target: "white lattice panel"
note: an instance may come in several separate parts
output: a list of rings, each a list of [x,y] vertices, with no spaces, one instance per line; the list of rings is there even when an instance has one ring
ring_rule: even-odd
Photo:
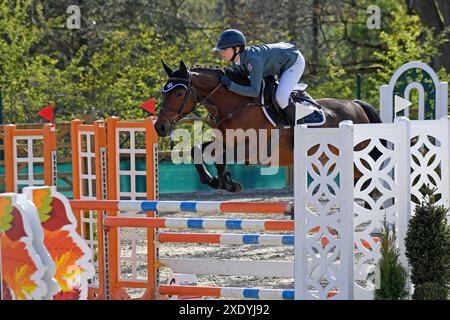
[[[373,299],[373,294],[375,287],[375,275],[376,265],[380,257],[380,246],[379,237],[382,230],[385,215],[388,222],[396,226],[399,247],[402,253],[400,260],[406,267],[406,259],[404,253],[404,238],[409,210],[408,194],[409,178],[408,148],[407,144],[409,131],[407,120],[388,124],[355,125],[354,144],[355,148],[354,153],[355,175],[359,171],[362,175],[355,184],[354,191],[355,202],[354,231],[354,237],[356,249],[354,278],[355,282],[355,299]]]
[[[449,141],[449,118],[445,117],[439,120],[415,121],[411,121],[411,198],[412,202],[411,211],[413,215],[415,206],[420,204],[423,200],[423,194],[420,189],[429,184],[431,188],[437,188],[440,198],[436,205],[443,205],[448,208],[449,206],[449,162],[450,158]]]
[[[338,229],[329,228],[328,224],[339,224],[340,220],[333,215],[333,208],[337,208],[340,213],[346,201],[350,201],[353,208],[353,235],[355,249],[353,274],[348,279],[354,279],[354,298],[359,299],[372,299],[375,288],[375,269],[381,255],[379,239],[385,216],[391,227],[395,226],[397,233],[397,244],[400,254],[400,262],[407,268],[404,241],[410,216],[413,212],[415,204],[422,200],[422,188],[427,184],[437,189],[438,204],[449,207],[450,183],[449,170],[450,146],[450,118],[446,117],[439,120],[411,121],[404,118],[397,118],[394,123],[384,124],[354,125],[353,149],[345,149],[348,142],[344,136],[346,129],[296,129],[295,156],[296,248],[302,259],[296,262],[296,297],[315,298],[325,299],[329,294],[330,287],[316,284],[338,283],[332,276],[322,271],[323,266],[315,261],[320,257],[326,265],[336,266],[327,257],[334,257],[329,250],[325,256],[323,249],[328,247],[324,244],[319,245],[321,237],[331,237],[335,234],[342,235]],[[339,164],[342,159],[355,165],[354,201],[347,199],[339,199],[337,191],[345,181],[346,177],[339,172]],[[336,153],[331,150],[331,144],[337,149],[347,151]],[[309,149],[316,145],[321,146],[316,150]],[[335,245],[336,236],[329,242]],[[340,184],[333,181],[339,176]],[[306,150],[313,150],[307,157]],[[308,174],[312,181],[308,184]]]
[[[342,129],[329,129],[313,130],[299,127],[295,127],[295,166],[294,170],[295,188],[295,248],[296,252],[295,269],[295,299],[353,299],[353,288],[348,279],[352,279],[353,267],[353,240],[352,205],[353,199],[352,192],[353,188],[352,167],[352,135],[353,127],[345,124]]]
[[[146,190],[138,191],[136,187],[138,177],[145,180],[146,174],[146,170],[139,170],[136,165],[137,158],[145,160],[147,153],[145,146],[145,128],[121,128],[116,130],[117,160],[116,166],[117,170],[117,183],[119,199],[124,200],[142,200],[147,198]],[[145,251],[138,252],[138,248],[145,248],[147,241],[147,231],[142,228],[120,228],[118,238],[120,251],[118,264],[120,272],[119,276],[120,280],[145,281],[147,276],[144,272],[147,265],[147,256]],[[119,212],[119,216],[137,216],[137,213],[123,212]],[[123,185],[121,177],[126,177],[126,183]],[[130,190],[124,190],[126,186],[130,185]],[[130,255],[124,255],[126,251]]]
[[[15,192],[19,192],[19,185],[21,189],[25,186],[40,186],[44,185],[44,180],[35,178],[36,173],[34,171],[36,164],[43,167],[44,163],[44,157],[38,157],[34,154],[34,150],[36,150],[35,144],[39,143],[42,145],[38,147],[42,150],[43,136],[30,136],[26,137],[22,136],[17,136],[13,138],[14,152],[13,156],[14,166]],[[25,164],[27,168],[26,179],[19,179],[19,167],[23,164]],[[25,141],[27,146],[28,147],[24,148],[25,156],[19,156],[18,152],[19,140],[22,145]]]
[[[80,199],[87,200],[95,200],[97,199],[95,187],[97,181],[96,180],[95,164],[95,150],[93,150],[94,142],[94,132],[88,131],[78,131],[78,153],[80,157],[79,161],[80,183]],[[92,263],[94,264],[96,272],[94,277],[89,280],[89,287],[98,287],[98,238],[96,233],[97,227],[97,211],[93,210],[86,210],[84,211],[80,211],[81,227],[81,237],[85,240],[92,252]]]

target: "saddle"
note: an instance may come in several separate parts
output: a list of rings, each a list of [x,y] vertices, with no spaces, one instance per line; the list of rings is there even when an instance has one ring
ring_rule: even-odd
[[[276,91],[279,85],[274,76],[268,76],[263,78],[261,102],[264,106],[264,112],[269,120],[276,127],[290,127],[289,123],[282,109],[280,108],[276,99]],[[307,84],[298,84],[291,94],[293,101],[301,104],[315,106],[317,110],[303,118],[298,120],[298,124],[306,124],[310,126],[322,125],[325,121],[325,117],[320,105],[306,92]]]
[[[290,128],[291,126],[285,114],[276,101],[276,91],[278,87],[278,83],[274,76],[266,76],[263,80],[261,90],[261,101],[255,101],[261,103],[263,112],[270,123],[277,128]],[[309,126],[313,126],[322,125],[326,120],[325,115],[319,104],[306,92],[307,85],[303,84],[300,84],[292,91],[291,96],[294,101],[303,104],[309,104],[317,108],[318,110],[298,120],[297,124],[306,124]],[[231,69],[227,68],[224,71],[227,76],[233,81],[241,85],[249,85],[250,83],[249,78]]]

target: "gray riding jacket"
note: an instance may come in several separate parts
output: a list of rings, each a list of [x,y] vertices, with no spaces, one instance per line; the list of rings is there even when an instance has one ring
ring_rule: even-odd
[[[250,86],[242,86],[232,81],[229,90],[233,92],[244,96],[255,97],[259,95],[263,77],[270,75],[276,75],[281,76],[281,74],[292,66],[296,61],[300,53],[294,44],[282,42],[281,43],[257,45],[250,46],[245,48],[240,55],[239,65],[233,62],[232,69],[233,69],[250,78]]]

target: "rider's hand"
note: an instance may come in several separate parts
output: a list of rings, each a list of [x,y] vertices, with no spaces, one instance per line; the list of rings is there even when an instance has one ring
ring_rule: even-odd
[[[230,88],[231,84],[231,80],[225,75],[221,75],[220,82],[225,86],[228,88]]]

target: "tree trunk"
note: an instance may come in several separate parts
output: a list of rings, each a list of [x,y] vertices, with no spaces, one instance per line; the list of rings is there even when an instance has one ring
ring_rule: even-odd
[[[319,58],[318,51],[319,53],[319,21],[320,13],[319,0],[313,0],[312,15],[312,52],[311,71],[312,75],[317,73],[317,66],[319,62],[318,60]]]
[[[238,1],[236,0],[226,0],[224,1],[225,7],[225,16],[227,25],[231,28],[239,29],[239,21],[237,12],[238,8]]]
[[[450,1],[446,0],[438,0],[434,1],[426,0],[406,0],[407,5],[418,15],[425,26],[432,28],[435,35],[442,33],[446,27],[450,27]],[[450,72],[450,42],[447,42],[440,46],[439,49],[440,54],[433,59],[433,67],[436,71],[442,67],[446,68],[446,72]]]

